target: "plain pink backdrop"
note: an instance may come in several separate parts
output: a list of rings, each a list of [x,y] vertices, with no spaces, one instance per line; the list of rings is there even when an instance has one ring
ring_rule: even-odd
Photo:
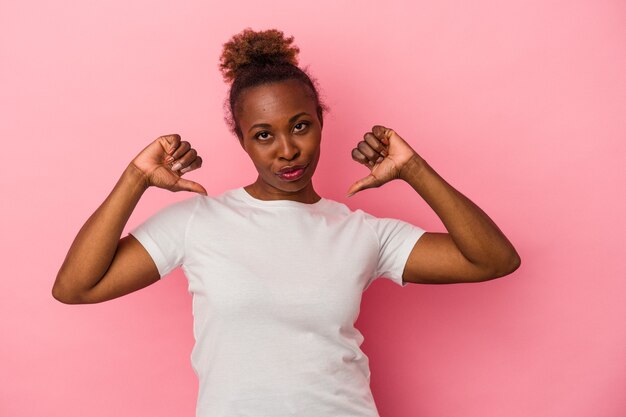
[[[451,183],[484,209],[514,243],[522,257],[522,267],[508,278],[477,284],[401,287],[380,278],[364,294],[358,326],[367,338],[363,346],[371,361],[373,393],[382,417],[620,417],[626,415],[626,268],[625,264],[626,4],[622,1],[441,1],[215,2],[131,1],[1,1],[0,6],[0,129],[3,151],[0,180],[2,190],[1,249],[4,272],[0,281],[0,406],[1,416],[193,416],[198,383],[188,360],[192,345],[191,299],[181,271],[146,289],[104,304],[71,307],[55,301],[49,293],[57,271],[77,231],[106,196],[134,155],[159,135],[177,133],[193,143],[205,160],[203,168],[189,175],[213,194],[254,181],[255,171],[222,119],[226,88],[216,67],[222,44],[245,27],[260,29],[276,27],[295,37],[302,63],[316,76],[330,110],[324,129],[322,156],[314,181],[321,195],[379,215],[404,219],[432,231],[444,230],[435,215],[406,184],[396,182],[346,198],[345,190],[367,170],[350,159],[350,150],[375,123],[394,128]],[[149,189],[133,215],[126,230],[165,205],[189,196]]]

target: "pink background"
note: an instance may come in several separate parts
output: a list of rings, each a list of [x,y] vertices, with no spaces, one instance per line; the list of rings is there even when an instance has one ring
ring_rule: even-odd
[[[184,276],[179,272],[142,291],[100,305],[66,306],[51,298],[53,279],[78,229],[104,199],[131,158],[158,135],[177,133],[193,143],[205,160],[204,168],[189,175],[213,194],[254,181],[256,171],[222,121],[226,88],[216,67],[222,44],[243,28],[281,28],[301,46],[301,60],[318,79],[331,110],[325,123],[322,156],[314,183],[321,194],[380,216],[401,218],[433,231],[444,230],[435,215],[405,183],[397,182],[345,199],[345,190],[367,170],[350,160],[350,150],[373,124],[384,124],[397,130],[440,174],[484,209],[515,244],[522,258],[522,267],[510,277],[478,284],[400,287],[382,278],[365,291],[359,321],[372,371],[372,388],[382,417],[588,417],[626,416],[626,283],[624,167],[626,146],[626,4],[622,1],[575,0],[566,2],[527,1],[297,2],[185,2],[115,0],[98,2],[4,1],[0,4],[0,130],[4,151],[0,180],[2,188],[1,249],[4,268],[0,282],[0,416],[193,416],[197,383],[189,362],[192,339],[191,301]],[[167,204],[189,196],[150,189],[131,218],[128,229]]]

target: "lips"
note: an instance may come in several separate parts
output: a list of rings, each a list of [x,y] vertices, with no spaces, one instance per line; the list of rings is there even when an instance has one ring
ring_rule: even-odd
[[[292,172],[297,170],[306,168],[306,165],[296,165],[292,166],[288,166],[284,167],[277,172],[278,175],[280,175]]]
[[[308,165],[296,165],[284,167],[275,174],[280,178],[285,181],[295,181],[301,178],[304,174],[305,170]]]

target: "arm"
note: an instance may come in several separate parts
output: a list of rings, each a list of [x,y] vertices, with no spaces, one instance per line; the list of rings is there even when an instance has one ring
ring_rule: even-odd
[[[183,173],[201,167],[201,159],[187,142],[181,142],[179,135],[169,135],[160,137],[143,150],[128,166],[109,195],[100,206],[90,217],[77,234],[59,271],[52,289],[53,298],[68,304],[100,302],[121,296],[140,289],[157,281],[160,277],[156,266],[143,246],[131,235],[119,239],[124,227],[142,195],[148,187],[155,186],[173,191],[187,190],[207,194],[202,185],[180,178]]]
[[[376,125],[353,152],[353,158],[371,168],[371,174],[354,184],[349,191],[353,193],[366,188],[377,187],[394,179],[401,179],[407,182],[429,205],[441,219],[448,233],[425,233],[415,245],[407,261],[403,275],[403,281],[418,283],[450,283],[483,281],[507,275],[519,267],[520,259],[513,246],[490,218],[476,205],[451,186],[442,178],[401,138],[392,130]]]
[[[415,245],[407,261],[403,275],[404,281],[420,283],[446,283],[483,281],[503,276],[515,271],[520,266],[520,259],[514,247],[497,226],[479,207],[451,186],[432,169],[423,159],[416,155],[403,169],[400,175],[429,205],[442,221],[449,233],[426,233]]]

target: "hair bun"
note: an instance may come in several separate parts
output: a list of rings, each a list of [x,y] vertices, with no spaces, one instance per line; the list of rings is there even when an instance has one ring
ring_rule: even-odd
[[[298,65],[297,56],[299,52],[299,48],[292,44],[294,37],[285,37],[282,31],[271,29],[263,31],[254,31],[250,28],[246,28],[240,33],[233,36],[230,41],[224,44],[219,67],[224,79],[228,82],[232,82],[242,68],[251,65],[257,65],[261,66],[281,64],[290,64],[296,66]]]

